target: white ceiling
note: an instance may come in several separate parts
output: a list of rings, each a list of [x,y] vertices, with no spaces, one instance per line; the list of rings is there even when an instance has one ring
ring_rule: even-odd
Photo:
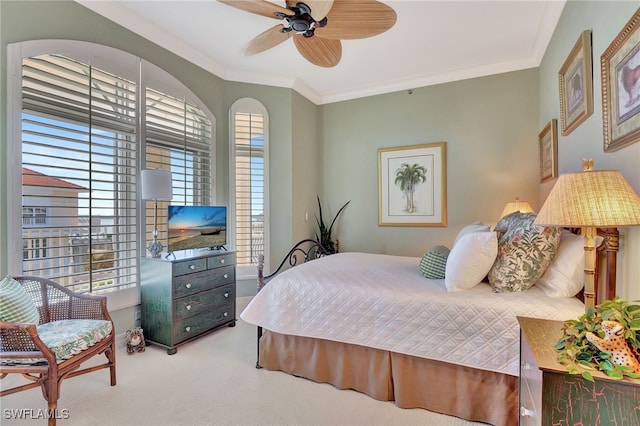
[[[493,1],[479,0],[461,1],[391,0],[383,1],[397,12],[397,22],[393,28],[377,36],[365,39],[342,41],[343,50],[341,63],[332,68],[321,68],[306,61],[297,51],[292,40],[287,40],[276,47],[254,56],[242,56],[248,41],[279,21],[246,12],[212,0],[75,0],[79,3],[226,80],[293,88],[316,104],[322,104],[469,78],[535,67],[539,65],[564,7],[566,0],[513,0]],[[272,0],[276,4],[284,6],[284,0]]]

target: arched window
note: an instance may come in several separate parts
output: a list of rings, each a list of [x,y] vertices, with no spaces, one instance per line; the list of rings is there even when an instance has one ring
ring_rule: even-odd
[[[9,46],[10,69],[19,69],[10,84],[12,111],[8,163],[22,166],[8,168],[9,182],[17,183],[9,193],[13,204],[22,206],[23,217],[9,218],[10,241],[15,241],[20,250],[10,250],[10,270],[14,273],[47,277],[76,291],[90,291],[126,288],[137,283],[137,259],[145,254],[146,245],[151,238],[151,202],[144,204],[139,195],[138,179],[141,169],[152,168],[171,170],[176,204],[207,204],[213,195],[212,168],[214,151],[213,136],[214,117],[184,85],[163,70],[131,54],[104,46],[78,41],[51,40],[18,43]],[[166,239],[166,220],[159,225],[161,238]],[[41,218],[31,212],[45,212],[46,218]]]
[[[268,115],[265,107],[255,99],[241,98],[233,104],[230,111],[230,188],[233,243],[237,257],[237,271],[239,276],[253,276],[257,273],[255,266],[260,255],[264,255],[268,263],[268,154]]]

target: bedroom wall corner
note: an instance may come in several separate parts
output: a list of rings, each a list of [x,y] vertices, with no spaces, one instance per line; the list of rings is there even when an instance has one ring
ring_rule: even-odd
[[[319,174],[321,158],[319,154],[318,139],[318,107],[306,98],[294,91],[292,97],[292,129],[293,151],[292,155],[293,161],[292,165],[293,169],[292,195],[293,199],[292,214],[292,245],[298,241],[307,238],[314,238],[315,220],[317,209],[317,203],[316,194],[322,198],[319,187]]]
[[[590,28],[592,33],[593,90],[594,113],[567,136],[562,136],[559,128],[558,145],[558,173],[563,174],[581,171],[581,158],[595,158],[595,169],[615,169],[621,172],[636,192],[640,194],[640,141],[614,152],[605,153],[603,147],[603,124],[600,57],[638,8],[638,1],[568,1],[540,65],[540,98],[538,127],[541,129],[552,118],[560,119],[558,72],[582,31]],[[630,300],[640,300],[640,227],[621,229],[620,250],[618,260],[617,288],[619,297]],[[539,199],[542,204],[556,181],[554,180],[539,186]]]

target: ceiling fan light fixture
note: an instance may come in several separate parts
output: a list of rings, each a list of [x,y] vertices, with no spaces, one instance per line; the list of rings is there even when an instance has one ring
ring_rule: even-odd
[[[296,32],[303,33],[312,29],[315,22],[308,16],[309,20],[305,17],[296,17],[296,19],[291,19],[289,22],[290,27]]]

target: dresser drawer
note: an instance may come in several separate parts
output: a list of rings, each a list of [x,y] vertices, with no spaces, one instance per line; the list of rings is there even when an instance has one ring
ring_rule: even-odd
[[[203,333],[225,323],[234,320],[234,303],[219,307],[186,319],[175,324],[173,331],[176,344]]]
[[[525,382],[521,380],[520,387],[520,404],[519,408],[520,422],[520,426],[537,426],[541,425],[540,411],[540,407],[536,407],[533,396],[529,388]]]
[[[185,275],[174,277],[173,288],[174,298],[178,298],[232,283],[235,281],[235,270],[234,266],[228,266],[211,270]]]
[[[520,382],[520,425],[541,425],[542,401],[542,389],[543,373],[538,367],[532,351],[528,343],[525,339],[521,339]]]
[[[207,268],[210,269],[218,268],[224,266],[233,265],[235,262],[235,257],[234,253],[229,253],[224,255],[212,257],[207,258]]]
[[[522,341],[520,376],[520,379],[528,389],[533,396],[532,401],[535,406],[533,407],[540,413],[542,402],[542,391],[543,373],[538,367],[532,351],[527,341]]]
[[[201,292],[183,297],[174,301],[174,319],[179,320],[206,312],[216,307],[225,305],[234,300],[235,294],[235,290],[233,284]]]
[[[205,271],[207,268],[207,261],[206,257],[201,259],[193,259],[188,261],[182,262],[177,262],[173,264],[173,276],[177,276],[182,275],[189,274],[201,271]]]

